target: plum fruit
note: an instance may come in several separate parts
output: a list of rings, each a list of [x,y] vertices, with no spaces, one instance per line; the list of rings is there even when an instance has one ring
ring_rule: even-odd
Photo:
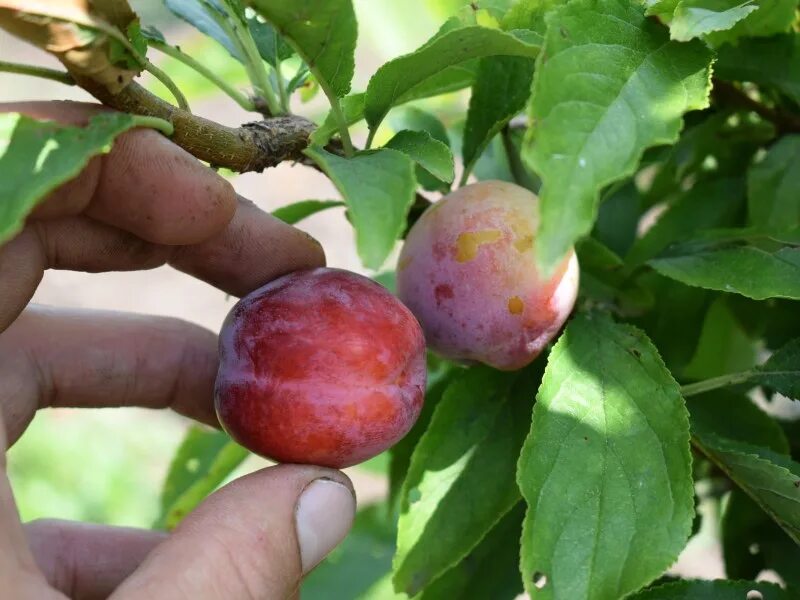
[[[400,256],[397,271],[397,294],[422,324],[428,346],[446,358],[468,362],[478,361],[502,370],[516,370],[530,363],[557,333],[573,308],[578,288],[578,263],[572,250],[549,278],[542,278],[536,263],[536,234],[538,222],[538,197],[522,187],[501,181],[486,181],[462,187],[431,206],[411,228]]]
[[[229,313],[220,334],[220,364],[215,391],[215,406],[220,422],[232,438],[255,453],[280,462],[307,463],[338,468],[354,465],[378,454],[400,440],[417,420],[424,398],[426,371],[424,338],[420,326],[409,310],[385,288],[365,277],[344,270],[321,268],[291,273],[269,283],[240,300]]]

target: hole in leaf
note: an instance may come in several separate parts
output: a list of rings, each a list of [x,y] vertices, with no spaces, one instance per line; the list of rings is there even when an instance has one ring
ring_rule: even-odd
[[[186,466],[187,471],[191,473],[196,473],[199,469],[200,465],[200,461],[196,458],[192,458],[187,461]]]
[[[543,573],[537,571],[533,574],[533,578],[532,578],[534,586],[538,589],[543,589],[547,584],[547,576]]]
[[[758,544],[756,543],[752,543],[748,548],[748,550],[751,555],[755,555],[759,553],[760,552],[760,548]]]
[[[750,590],[747,594],[746,599],[749,600],[763,600],[763,596],[759,591],[755,590]]]

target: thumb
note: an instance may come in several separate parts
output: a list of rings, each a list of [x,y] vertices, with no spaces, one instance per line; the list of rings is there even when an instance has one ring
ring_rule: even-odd
[[[281,465],[262,470],[235,481],[212,495],[181,523],[170,537],[154,549],[140,566],[114,593],[113,600],[132,600],[157,598],[211,600],[237,598],[258,600],[290,598],[296,593],[302,576],[319,563],[346,535],[352,525],[355,509],[355,496],[349,479],[340,472],[311,466]]]

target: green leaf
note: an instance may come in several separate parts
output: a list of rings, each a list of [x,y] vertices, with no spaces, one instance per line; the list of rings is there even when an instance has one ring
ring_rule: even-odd
[[[510,400],[509,395],[516,376],[483,367],[473,367],[463,373],[447,388],[414,452],[402,491],[397,553],[394,560],[394,588],[413,596],[466,556],[486,534],[520,499],[514,476],[514,466],[529,423],[532,391],[521,386]]]
[[[693,422],[702,423],[711,428],[724,437],[766,447],[781,454],[789,454],[789,442],[781,427],[775,420],[762,410],[746,395],[723,390],[717,390],[688,398],[686,402]],[[724,414],[724,419],[719,417]]]
[[[364,93],[358,93],[343,97],[340,101],[340,106],[346,122],[348,126],[357,122],[364,118]],[[321,146],[325,146],[333,136],[339,132],[337,120],[332,110],[327,115],[322,125],[313,132],[310,137],[310,142],[315,145]]]
[[[715,580],[716,581],[684,580],[660,585],[629,596],[629,600],[742,600],[749,598],[748,591],[759,591],[761,600],[790,600],[788,593],[776,584],[764,582]]]
[[[782,138],[770,148],[763,160],[752,166],[748,174],[748,205],[751,224],[765,228],[784,229],[800,226],[800,135],[790,135]]]
[[[522,40],[508,33],[478,26],[470,26],[452,30],[436,37],[414,52],[395,59],[383,65],[371,78],[367,88],[365,104],[365,115],[370,129],[374,131],[383,119],[391,107],[398,103],[403,96],[417,85],[434,76],[451,66],[476,58],[493,55],[535,56],[540,48],[536,45]]]
[[[749,370],[756,364],[758,349],[753,340],[749,338],[729,308],[727,301],[731,296],[718,296],[712,303],[707,312],[701,329],[696,351],[681,373],[682,378],[693,380],[700,380]]]
[[[343,158],[318,147],[312,146],[305,150],[305,154],[315,161],[334,183],[346,202],[351,220],[356,232],[356,244],[360,258],[367,268],[377,269],[383,264],[406,225],[406,216],[415,196],[414,163],[403,153],[390,149],[383,149],[359,153],[351,158]]]
[[[691,286],[739,294],[757,300],[780,297],[800,300],[800,249],[784,248],[773,254],[753,247],[738,247],[705,251],[651,260],[649,264],[661,274]]]
[[[395,131],[400,131],[404,129],[415,131],[422,131],[426,132],[435,139],[450,147],[451,143],[446,129],[443,123],[436,115],[415,106],[409,106],[393,112],[390,122]]]
[[[654,257],[674,242],[684,240],[695,234],[697,230],[734,225],[736,216],[744,202],[744,185],[741,179],[726,178],[700,181],[690,190],[684,194],[658,218],[656,222],[643,236],[636,240],[626,258],[630,266],[636,266]]]
[[[727,81],[747,81],[762,85],[772,85],[800,105],[800,34],[790,33],[762,39],[756,38],[747,38],[739,40],[737,44],[727,44],[718,49],[718,58],[714,66],[714,76]]]
[[[800,561],[800,547],[762,511],[756,503],[740,490],[733,490],[725,503],[721,521],[721,539],[727,577],[739,579],[754,579],[766,568],[778,573],[785,583],[796,587],[800,585],[800,572],[796,569]]]
[[[278,31],[295,49],[317,78],[322,88],[329,97],[343,97],[349,92],[354,71],[354,55],[357,38],[357,23],[351,0],[253,0],[251,4],[254,9],[275,27]]]
[[[637,282],[648,291],[655,300],[654,308],[635,323],[643,328],[656,346],[670,371],[677,376],[682,376],[685,368],[690,362],[695,354],[701,335],[707,311],[711,302],[711,293],[699,288],[687,286],[651,271],[643,275]]]
[[[273,26],[253,16],[247,19],[247,25],[261,57],[273,67],[277,67],[280,63],[294,55],[294,50],[276,31]]]
[[[309,600],[329,600],[333,599],[364,600],[389,600],[394,596],[377,596],[369,594],[373,587],[391,567],[391,560],[395,545],[396,529],[383,504],[375,504],[362,509],[357,513],[352,529],[342,544],[338,547],[316,568],[303,581],[301,590],[302,598]]]
[[[517,114],[524,109],[530,94],[535,62],[532,58],[513,56],[492,56],[482,58],[479,63],[478,71],[472,91],[464,133],[462,155],[466,173],[471,172],[474,163],[483,152],[493,137]]]
[[[395,106],[416,100],[423,99],[461,90],[472,85],[477,74],[478,60],[472,60],[455,65],[446,68],[416,84],[399,96],[394,103]]]
[[[434,411],[457,372],[448,368],[444,374],[434,379],[429,376],[428,386],[425,396],[425,402],[418,418],[408,434],[390,449],[389,484],[389,503],[392,507],[399,495],[411,462],[412,455],[421,437],[427,429]]]
[[[454,180],[454,163],[452,153],[447,145],[432,137],[428,132],[404,130],[399,132],[383,146],[402,152],[408,156],[429,173],[438,179],[449,184]]]
[[[738,42],[741,38],[770,36],[774,34],[785,32],[789,30],[795,18],[795,13],[797,6],[797,0],[754,0],[759,8],[727,30],[711,33],[707,36],[707,40],[715,46],[728,42]]]
[[[676,7],[670,27],[670,34],[672,39],[680,41],[687,41],[715,31],[728,30],[758,8],[752,0],[743,1],[739,0],[683,0]]]
[[[735,483],[757,503],[796,543],[800,544],[800,465],[787,457],[763,447],[732,440],[717,434],[715,423],[701,422],[693,418],[692,423],[693,443]]]
[[[289,224],[294,224],[318,212],[331,208],[344,206],[344,202],[333,200],[306,200],[281,207],[273,211],[272,215]]]
[[[173,529],[188,514],[222,483],[249,454],[247,450],[237,445],[223,432],[195,425],[190,428],[172,460],[162,491],[161,502],[161,514],[156,524],[157,528]]]
[[[0,244],[17,234],[22,228],[29,213],[57,187],[78,175],[93,157],[108,152],[117,136],[137,125],[136,119],[132,115],[121,113],[105,113],[92,117],[86,127],[66,126],[49,121],[39,121],[18,113],[2,113],[0,117],[0,176]]]
[[[520,502],[513,510],[509,512],[461,562],[452,568],[424,590],[415,600],[438,600],[462,598],[501,600],[512,600],[519,597],[524,592],[518,569],[519,543],[522,521],[524,514],[524,503]]]
[[[548,15],[545,44],[537,62],[530,113],[535,125],[523,150],[523,157],[544,182],[541,192],[541,219],[537,242],[538,261],[546,273],[555,267],[577,239],[592,230],[599,192],[605,186],[633,173],[645,149],[651,146],[676,141],[681,125],[681,115],[688,110],[703,108],[708,105],[710,53],[701,42],[681,43],[669,41],[666,29],[645,17],[640,8],[617,0],[575,0]]]
[[[620,256],[625,256],[630,249],[637,237],[637,229],[642,210],[642,199],[641,194],[633,181],[629,181],[623,185],[615,187],[603,200],[599,209],[594,232],[594,237]]]
[[[778,392],[792,399],[800,401],[800,338],[791,341],[775,352],[771,356],[764,364],[758,367],[755,379],[758,383]]]
[[[229,52],[232,57],[243,63],[245,59],[237,43],[228,34],[220,23],[225,21],[226,17],[219,0],[163,0],[165,5],[171,12],[220,44]]]
[[[517,478],[528,508],[523,530],[521,564],[524,584],[533,598],[604,599],[622,597],[653,580],[672,564],[686,543],[691,527],[694,499],[689,448],[689,420],[678,387],[645,334],[632,327],[616,324],[604,315],[576,316],[552,350],[534,409],[532,427],[520,457]]]

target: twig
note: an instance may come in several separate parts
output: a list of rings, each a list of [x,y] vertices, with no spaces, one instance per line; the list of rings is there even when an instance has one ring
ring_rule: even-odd
[[[753,111],[764,119],[772,123],[781,134],[790,133],[800,133],[800,116],[771,108],[751,98],[745,91],[730,83],[714,78],[714,85],[712,93],[712,97],[718,104]]]
[[[172,123],[175,129],[171,140],[199,159],[217,167],[223,167],[239,172],[260,171],[288,160],[303,160],[302,151],[308,146],[308,137],[316,126],[310,121],[300,116],[287,116],[271,118],[258,122],[246,124],[238,128],[231,128],[189,113],[162,100],[134,82],[117,94],[112,94],[103,86],[89,79],[75,74],[75,78],[78,84],[105,105],[120,111],[141,115],[158,117]]]
[[[47,68],[24,64],[0,61],[0,72],[5,72],[17,74],[33,76],[55,81],[67,85],[76,85],[72,77],[66,72]]]
[[[245,110],[252,112],[256,110],[253,102],[247,96],[225,81],[215,73],[189,55],[180,50],[180,48],[161,42],[153,40],[149,40],[148,45],[188,66],[217,86]]]

